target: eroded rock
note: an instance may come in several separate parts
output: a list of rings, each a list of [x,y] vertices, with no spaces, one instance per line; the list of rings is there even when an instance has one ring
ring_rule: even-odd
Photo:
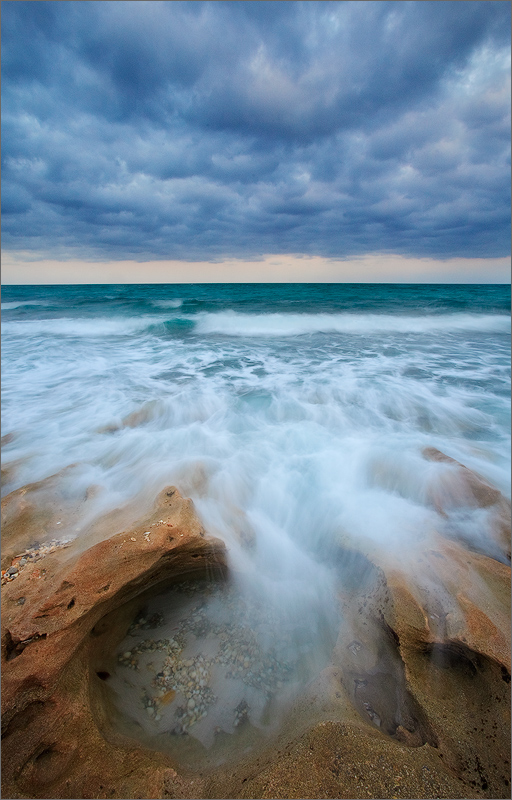
[[[349,554],[347,563],[358,567],[364,588],[348,594],[344,602],[346,635],[340,637],[336,652],[346,686],[363,718],[408,746],[421,746],[427,741],[444,755],[444,763],[469,786],[466,792],[482,791],[486,797],[509,794],[510,778],[509,746],[510,742],[510,565],[475,550],[472,540],[461,537],[452,539],[433,530],[409,549],[405,558],[388,557],[384,547],[366,545],[367,556]],[[457,503],[497,509],[510,530],[510,503],[493,487],[460,464],[434,450],[425,455],[453,465],[455,481],[448,484],[444,497],[448,511],[457,510]]]
[[[108,718],[101,692],[104,676],[90,672],[95,652],[114,649],[116,637],[121,640],[135,611],[138,596],[149,588],[185,578],[223,575],[226,566],[224,543],[207,537],[189,499],[185,501],[173,486],[159,494],[154,513],[139,526],[98,543],[63,564],[50,555],[44,559],[44,569],[35,569],[40,565],[27,565],[16,581],[2,588],[2,770],[3,796],[67,797],[112,795],[111,786],[115,796],[160,797],[162,782],[170,769],[169,760],[138,747],[134,741],[114,744],[115,734],[108,730],[109,743],[97,725]],[[108,623],[113,614],[116,625]]]
[[[428,460],[446,464],[449,468],[441,478],[433,482],[427,487],[428,497],[438,512],[445,516],[456,509],[485,509],[488,513],[488,523],[486,530],[497,548],[497,552],[486,552],[496,558],[500,555],[510,563],[511,555],[511,528],[510,524],[511,510],[510,501],[485,479],[459,462],[433,447],[423,449],[423,456]],[[460,534],[465,544],[473,549],[481,549],[483,543],[461,525]]]

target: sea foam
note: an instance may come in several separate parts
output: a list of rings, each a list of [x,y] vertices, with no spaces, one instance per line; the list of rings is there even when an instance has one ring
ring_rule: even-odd
[[[233,336],[293,336],[314,333],[370,334],[375,333],[428,333],[457,331],[500,332],[510,331],[510,318],[505,315],[449,314],[439,315],[407,316],[380,314],[301,314],[285,313],[247,314],[230,311],[215,313],[205,313],[197,315],[196,331],[201,334],[218,333]]]

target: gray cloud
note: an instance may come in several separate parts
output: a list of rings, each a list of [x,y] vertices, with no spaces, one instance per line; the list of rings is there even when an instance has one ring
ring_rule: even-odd
[[[254,257],[266,253],[299,253],[343,257],[377,251],[414,256],[498,257],[508,254],[510,238],[509,4],[501,2],[228,2],[2,2],[2,197],[4,248],[34,251],[46,256],[126,259]]]

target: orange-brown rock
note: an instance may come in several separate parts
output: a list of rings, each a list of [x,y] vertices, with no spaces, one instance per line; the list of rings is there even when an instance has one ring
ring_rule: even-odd
[[[345,551],[347,564],[369,584],[353,604],[354,592],[342,592],[344,630],[335,652],[354,704],[378,726],[398,741],[413,747],[436,742],[447,766],[472,787],[497,794],[510,791],[510,690],[511,566],[474,550],[463,537],[454,541],[433,530],[397,556],[378,544],[364,543],[366,555]],[[463,493],[451,492],[451,510],[458,502],[499,508],[506,526],[510,529],[510,505],[499,492],[469,470],[435,450],[427,455],[454,465],[458,490],[463,482]]]
[[[195,576],[218,576],[225,572],[225,550],[222,542],[207,538],[189,500],[184,500],[173,486],[160,494],[153,514],[136,528],[117,534],[76,556],[69,547],[64,562],[54,555],[26,568],[20,576],[2,589],[2,775],[3,797],[101,797],[105,786],[115,786],[115,797],[160,797],[163,779],[174,775],[166,759],[143,750],[132,742],[121,747],[108,743],[98,728],[98,719],[105,715],[101,700],[101,678],[90,670],[95,657],[113,651],[116,636],[123,636],[140,594],[149,588]],[[108,624],[109,615],[117,614],[116,627]]]
[[[423,449],[423,456],[428,460],[448,464],[451,468],[441,481],[429,487],[430,500],[440,513],[445,514],[448,510],[465,506],[476,508],[489,509],[491,516],[490,533],[503,555],[510,563],[511,555],[511,528],[510,524],[511,508],[510,501],[502,495],[499,490],[482,477],[459,462],[433,447]]]
[[[415,562],[408,562],[407,569],[402,572],[396,569],[387,571],[386,581],[393,602],[386,611],[386,619],[401,639],[416,647],[449,642],[458,642],[501,664],[510,671],[511,662],[510,649],[510,590],[511,572],[509,566],[480,554],[466,550],[460,543],[447,541],[433,533],[429,543],[435,542],[435,547],[428,547],[419,554]]]

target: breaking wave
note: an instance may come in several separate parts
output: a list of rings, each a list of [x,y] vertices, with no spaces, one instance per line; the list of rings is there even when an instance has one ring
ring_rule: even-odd
[[[42,301],[32,301],[21,301],[1,302],[1,310],[13,310],[19,307],[28,306],[47,306],[49,303]]]
[[[247,314],[230,311],[225,312],[198,314],[196,332],[203,334],[216,333],[234,336],[292,336],[315,333],[329,333],[334,332],[348,334],[397,333],[424,333],[468,331],[503,333],[510,331],[510,319],[507,315],[475,314],[454,314],[422,316],[405,316],[377,314]]]
[[[62,318],[15,321],[2,321],[2,330],[12,335],[25,336],[49,335],[78,337],[83,336],[100,338],[104,336],[124,336],[143,331],[150,326],[164,322],[164,317],[146,317],[116,318],[112,319],[102,318]]]

